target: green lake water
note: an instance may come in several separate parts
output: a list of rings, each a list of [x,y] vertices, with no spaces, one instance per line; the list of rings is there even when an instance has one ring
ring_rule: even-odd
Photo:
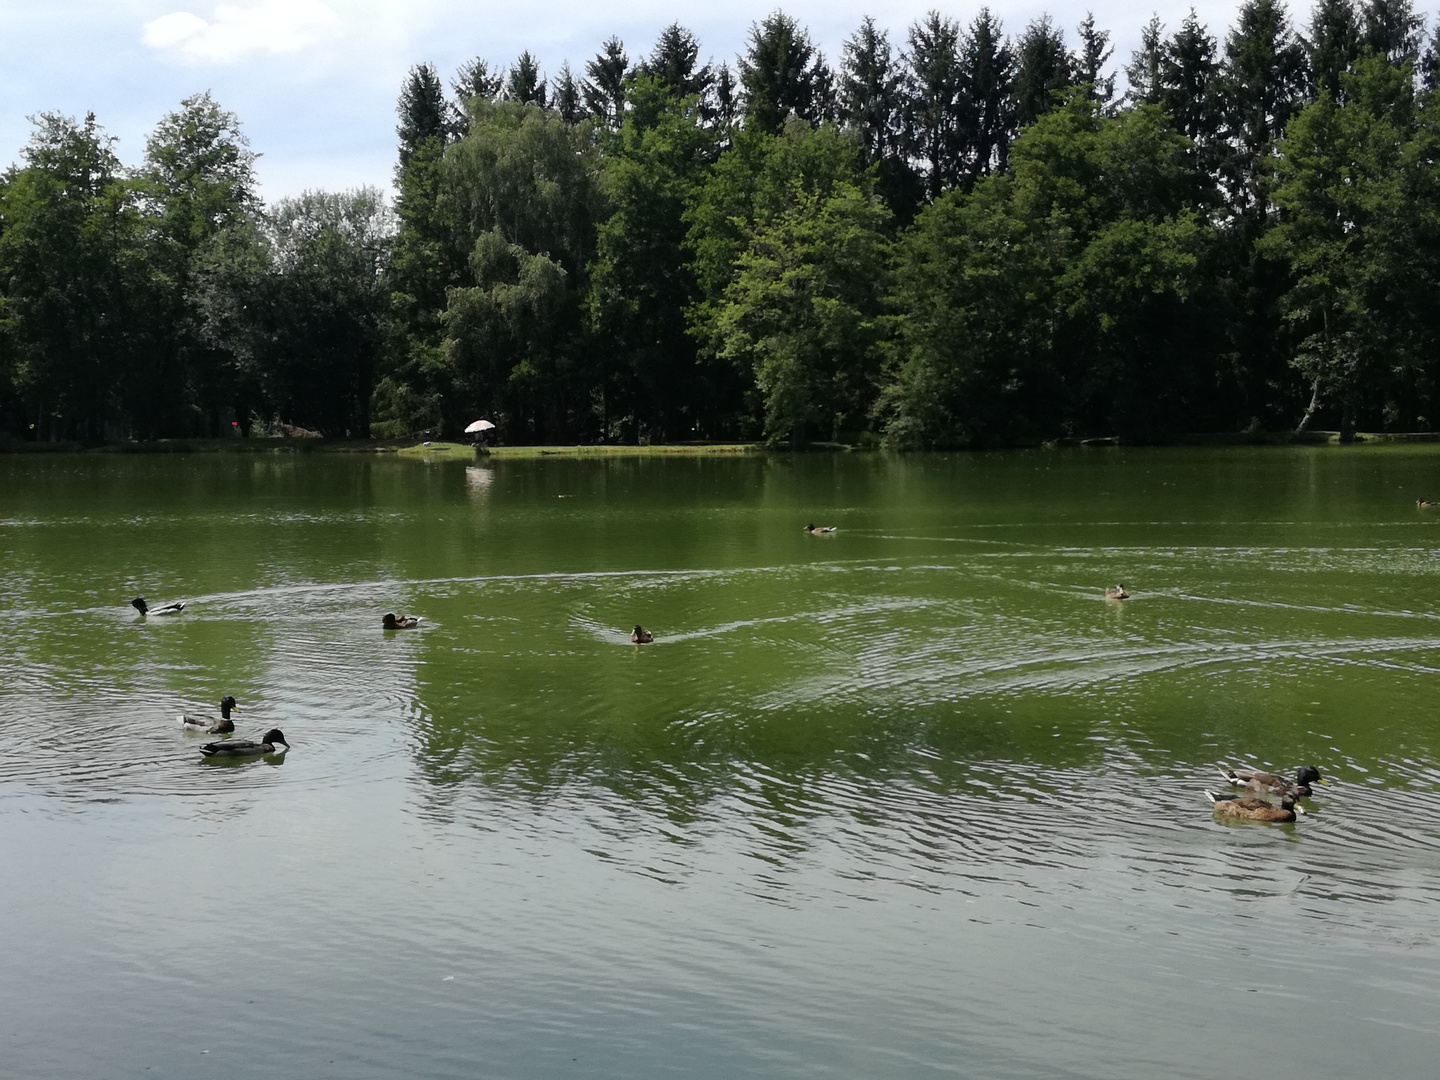
[[[1433,1077],[1440,1041],[1440,514],[1414,502],[1440,496],[1440,453],[1430,447],[1366,447],[450,462],[359,456],[0,456],[0,1056],[0,1074],[29,1078],[242,1077],[1208,1077],[1259,1059],[1309,1077]],[[1331,780],[1293,826],[1219,822],[1205,797],[1221,764],[1314,765]],[[283,757],[204,764],[178,713],[210,712],[224,693],[239,699],[238,739],[280,726],[293,748]],[[127,602],[142,592],[152,604],[187,600],[179,617],[139,619]],[[416,630],[382,632],[384,611],[422,615]],[[654,629],[654,645],[629,644],[633,623]],[[1103,599],[1122,580],[1133,599]]]

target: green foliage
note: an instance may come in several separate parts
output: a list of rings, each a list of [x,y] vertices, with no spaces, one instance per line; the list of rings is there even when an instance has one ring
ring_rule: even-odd
[[[1151,440],[1188,426],[1241,427],[1306,412],[1303,422],[1434,426],[1440,411],[1440,231],[1437,226],[1440,105],[1413,89],[1420,23],[1410,0],[1319,0],[1302,41],[1281,0],[1245,0],[1222,49],[1192,11],[1168,37],[1157,16],[1143,28],[1124,108],[1112,104],[1109,34],[1086,15],[1072,55],[1052,19],[1037,17],[1013,40],[984,7],[966,27],[933,12],[910,27],[903,52],[868,18],[848,40],[834,76],[802,26],[779,11],[754,24],[739,70],[700,64],[700,42],[674,23],[633,68],[619,38],[606,40],[579,80],[565,63],[549,87],[529,51],[503,72],[476,58],[458,70],[449,100],[432,64],[415,65],[400,88],[394,213],[374,191],[306,194],[265,209],[255,194],[254,156],[235,118],[204,93],[187,99],[151,133],[141,167],[127,174],[98,124],[43,114],[21,164],[0,175],[0,428],[40,439],[218,434],[258,416],[337,434],[441,432],[488,414],[510,442],[764,437],[782,443],[833,435],[903,445],[993,444],[1099,433]],[[1433,40],[1418,65],[1426,87],[1440,69]]]
[[[119,163],[92,113],[83,123],[48,112],[36,118],[36,129],[23,153],[27,167],[9,175],[0,196],[0,281],[5,282],[0,314],[17,393],[24,402],[20,418],[39,437],[99,439],[105,432],[107,420],[119,412],[120,386],[137,358],[133,350],[143,319],[143,237],[136,190],[121,178]]]
[[[449,289],[444,317],[444,356],[454,384],[446,400],[446,424],[469,422],[475,415],[500,414],[514,437],[573,438],[589,431],[589,350],[581,345],[585,272],[596,246],[597,223],[603,212],[596,147],[586,126],[577,127],[536,106],[510,101],[476,102],[467,136],[451,147],[445,158],[444,188],[456,211],[459,228],[473,239],[465,282]]]
[[[791,17],[777,11],[751,27],[747,49],[740,62],[740,82],[744,92],[747,125],[760,133],[774,134],[780,132],[791,112],[804,121],[817,122],[829,106],[823,91],[828,84],[828,73],[806,30]]]
[[[610,214],[598,225],[595,257],[589,268],[588,309],[595,345],[604,365],[600,424],[607,437],[619,435],[633,441],[692,435],[697,424],[712,424],[696,365],[695,343],[688,333],[684,313],[699,296],[694,272],[685,259],[686,208],[717,153],[714,134],[705,128],[698,97],[676,99],[669,85],[652,76],[641,76],[631,90],[633,105],[617,140],[606,157],[601,182]]]
[[[1261,249],[1293,267],[1294,285],[1284,297],[1284,311],[1296,337],[1295,366],[1313,388],[1312,411],[1325,397],[1337,400],[1343,408],[1343,428],[1352,428],[1357,411],[1395,396],[1397,373],[1432,368],[1435,273],[1434,245],[1437,238],[1437,207],[1429,117],[1435,106],[1431,100],[1417,113],[1409,71],[1390,67],[1373,54],[1357,63],[1355,74],[1342,76],[1345,101],[1339,106],[1327,94],[1301,112],[1288,127],[1276,169],[1275,201],[1284,212],[1280,222],[1262,240]]]
[[[1208,230],[1188,207],[1198,182],[1184,142],[1153,107],[1141,107],[1112,119],[1099,115],[1095,103],[1079,92],[1024,133],[1012,148],[1013,174],[984,181],[968,197],[952,191],[923,212],[899,249],[893,303],[900,326],[898,360],[884,403],[889,442],[901,446],[1005,443],[1101,426],[1147,436],[1178,420],[1188,382],[1192,389],[1208,356],[1196,306]]]
[[[800,445],[815,431],[836,440],[841,430],[862,428],[874,394],[879,365],[883,301],[888,275],[887,211],[855,183],[841,180],[823,191],[794,180],[787,208],[758,228],[747,250],[742,254],[715,321],[722,355],[751,368],[763,402],[765,435],[772,441]]]
[[[445,317],[446,334],[445,351],[457,389],[476,415],[504,416],[508,431],[530,431],[542,442],[556,428],[564,429],[572,419],[564,415],[562,401],[569,384],[568,357],[562,348],[567,323],[572,320],[573,299],[565,271],[555,260],[506,241],[498,229],[479,236],[471,260],[475,286],[452,289]]]

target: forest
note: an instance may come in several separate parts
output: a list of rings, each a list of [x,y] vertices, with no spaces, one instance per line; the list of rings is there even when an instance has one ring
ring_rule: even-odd
[[[755,23],[734,62],[703,62],[694,34],[673,24],[643,54],[612,37],[581,67],[546,74],[529,51],[503,67],[477,57],[445,80],[432,64],[416,63],[399,90],[394,198],[372,187],[262,202],[241,121],[205,92],[186,99],[150,133],[141,163],[127,168],[96,118],[39,114],[21,160],[0,175],[0,440],[101,441],[311,432],[351,440],[456,435],[475,417],[491,418],[506,443],[633,444],[718,440],[913,448],[997,447],[1094,436],[1152,443],[1195,432],[1430,431],[1440,426],[1440,61],[1411,0],[1322,0],[1295,21],[1281,0],[1244,0],[1232,28],[1213,34],[1192,12],[1172,27],[1153,16],[1126,63],[1090,16],[1070,33],[1045,16],[1012,34],[984,7],[967,22],[935,11],[900,32],[865,19],[831,60],[796,20],[778,11]]]

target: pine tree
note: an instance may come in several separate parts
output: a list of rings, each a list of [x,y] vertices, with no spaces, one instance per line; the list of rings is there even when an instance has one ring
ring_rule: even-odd
[[[1387,61],[1391,66],[1400,67],[1407,63],[1414,65],[1418,57],[1423,39],[1424,18],[1416,13],[1410,0],[1361,0],[1362,44]]]
[[[1027,26],[1016,47],[1017,62],[1013,93],[1016,122],[1020,128],[1027,126],[1050,110],[1056,102],[1055,94],[1073,82],[1072,61],[1064,42],[1063,32],[1056,28],[1049,15],[1043,15]]]
[[[1179,29],[1165,44],[1162,63],[1160,103],[1179,131],[1196,144],[1201,167],[1208,174],[1213,174],[1219,165],[1219,146],[1223,117],[1218,81],[1220,67],[1217,55],[1217,43],[1192,9]]]
[[[1310,99],[1315,101],[1323,91],[1329,94],[1333,100],[1340,101],[1343,95],[1341,75],[1350,69],[1360,51],[1360,29],[1352,0],[1317,0],[1311,18],[1308,37],[1304,42],[1310,73]]]
[[[1077,29],[1080,45],[1072,61],[1076,80],[1080,85],[1088,87],[1088,94],[1103,110],[1114,98],[1115,74],[1107,76],[1102,73],[1113,52],[1109,32],[1097,30],[1092,12],[1087,12],[1085,19],[1078,25]]]
[[[575,79],[567,61],[562,66],[560,74],[553,84],[552,105],[566,124],[576,124],[586,115],[582,100],[580,87]]]
[[[396,130],[400,140],[398,169],[402,172],[414,154],[431,138],[437,138],[443,143],[447,137],[449,116],[442,85],[434,66],[427,62],[412,67],[403,86],[397,107],[400,122]]]
[[[508,73],[503,95],[506,99],[523,104],[535,104],[545,108],[546,102],[546,85],[539,69],[538,60],[527,50],[522,53]]]
[[[464,103],[476,97],[486,100],[493,100],[500,92],[504,80],[500,73],[491,74],[487,61],[477,57],[461,65],[452,84],[452,91],[459,102]]]
[[[816,121],[816,84],[823,69],[823,58],[819,58],[807,31],[789,16],[777,11],[751,27],[746,53],[740,60],[740,83],[743,89],[747,125],[766,133],[778,133],[789,113],[794,112],[801,120]]]
[[[886,32],[877,27],[873,18],[866,16],[857,30],[844,43],[839,92],[839,115],[843,127],[857,134],[867,163],[886,158],[896,151],[900,133],[900,74],[896,66]]]
[[[710,90],[715,80],[715,73],[709,64],[697,67],[699,45],[691,31],[674,22],[662,31],[651,53],[638,67],[639,73],[651,76],[676,97],[705,96]]]
[[[1273,155],[1275,142],[1301,104],[1307,79],[1304,49],[1292,31],[1283,0],[1246,0],[1226,41],[1223,65],[1223,93],[1228,109],[1226,128],[1235,155],[1228,182],[1232,203],[1237,210],[1258,218],[1267,208],[1265,161]]]
[[[1015,131],[1012,91],[1016,63],[1014,52],[1004,38],[1002,25],[987,7],[982,7],[965,34],[961,47],[962,83],[967,88],[973,119],[968,134],[969,144],[966,150],[966,172],[970,183],[996,169],[1004,170],[1009,146]]]
[[[586,65],[587,79],[581,84],[584,98],[590,113],[617,130],[624,121],[627,83],[631,75],[629,60],[622,41],[614,36],[603,43],[601,51]]]
[[[1131,62],[1124,68],[1128,87],[1125,100],[1132,104],[1160,104],[1162,93],[1161,83],[1164,54],[1163,25],[1157,15],[1153,15],[1141,30],[1141,47],[1133,52]]]
[[[974,123],[960,55],[960,31],[957,23],[933,11],[912,25],[908,34],[905,123],[909,154],[920,162],[927,197],[933,200],[959,181],[965,146]]]

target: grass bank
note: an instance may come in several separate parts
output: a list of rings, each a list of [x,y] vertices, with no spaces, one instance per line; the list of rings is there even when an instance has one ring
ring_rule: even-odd
[[[0,454],[102,453],[107,454],[244,453],[331,453],[393,454],[425,460],[475,460],[477,450],[468,442],[433,441],[417,444],[407,440],[349,440],[314,438],[264,438],[170,439],[95,443],[23,441],[0,436]],[[793,452],[787,447],[772,447],[756,443],[682,443],[662,445],[501,446],[484,448],[483,456],[498,459],[712,456]],[[1339,432],[1314,430],[1299,435],[1289,432],[1195,433],[1177,435],[1152,443],[1129,443],[1116,436],[1047,440],[1024,447],[1049,449],[1133,445],[1174,446],[1339,445]],[[1355,444],[1440,443],[1440,432],[1410,432],[1406,433],[1356,433]],[[815,441],[797,452],[850,452],[872,450],[875,446]]]

